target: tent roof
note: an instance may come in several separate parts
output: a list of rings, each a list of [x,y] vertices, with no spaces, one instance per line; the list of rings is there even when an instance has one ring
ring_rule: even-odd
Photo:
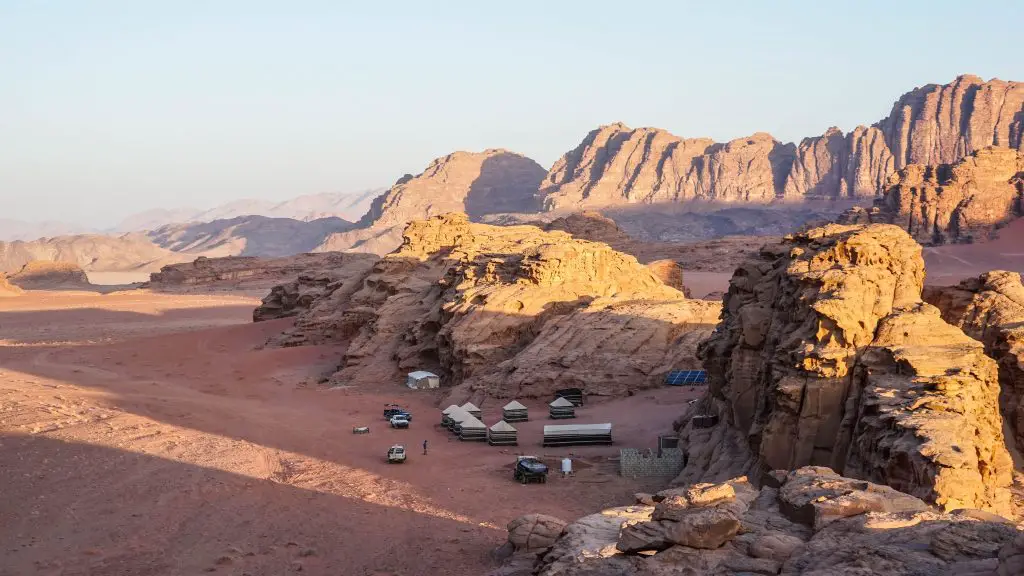
[[[490,430],[496,432],[517,432],[516,428],[503,420],[490,427]]]
[[[555,407],[572,407],[575,405],[570,401],[563,397],[559,397],[552,401],[548,406]]]
[[[610,433],[612,428],[612,424],[608,423],[602,424],[583,424],[561,425],[544,425],[544,435],[553,434],[576,433]]]
[[[507,404],[502,408],[505,410],[525,410],[528,408],[522,404],[515,400],[513,400]]]
[[[460,407],[457,407],[447,414],[450,418],[456,422],[462,422],[469,418],[474,418],[469,413]]]
[[[427,371],[415,371],[408,374],[408,376],[415,379],[419,379],[431,377],[437,378],[437,375]]]
[[[460,424],[463,429],[469,428],[476,429],[485,429],[486,425],[478,419],[470,415],[469,414],[467,419],[460,421]]]
[[[448,415],[450,414],[452,410],[459,408],[459,406],[454,404],[453,404],[445,408],[442,412],[442,414]]]
[[[467,402],[461,406],[462,409],[468,411],[479,411],[480,409],[476,406],[470,402]]]

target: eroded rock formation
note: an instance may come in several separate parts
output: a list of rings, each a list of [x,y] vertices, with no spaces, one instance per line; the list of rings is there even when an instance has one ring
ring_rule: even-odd
[[[356,225],[358,229],[329,236],[316,251],[338,251],[343,250],[385,254],[400,246],[402,239],[402,231],[409,222],[451,212],[463,212],[475,220],[486,214],[509,212],[535,212],[539,206],[536,196],[538,186],[545,174],[545,169],[529,158],[502,149],[491,149],[479,153],[457,152],[435,159],[419,176],[406,175],[386,192],[374,199],[369,211]]]
[[[763,247],[759,255],[736,270],[724,300],[721,324],[699,351],[709,374],[709,395],[677,423],[690,458],[678,482],[722,479],[749,473],[758,479],[765,470],[797,468],[806,465],[831,466],[845,474],[889,485],[948,509],[971,507],[1007,513],[1012,466],[1005,446],[997,408],[999,387],[995,363],[985,355],[981,345],[941,320],[937,309],[921,301],[924,270],[920,246],[898,227],[887,225],[854,226],[830,225],[790,236],[781,243]]]
[[[518,553],[498,574],[505,576],[585,576],[601,575],[636,576],[684,574],[692,576],[737,574],[832,575],[990,574],[999,576],[1013,574],[1024,562],[1024,540],[1011,522],[975,509],[943,514],[921,500],[884,486],[840,476],[828,468],[806,467],[776,475],[776,482],[756,490],[743,476],[717,484],[703,484],[657,493],[652,505],[623,506],[587,516],[567,525],[558,539],[547,550]]]
[[[920,243],[930,245],[973,241],[988,238],[994,229],[1024,214],[1024,153],[1008,149],[990,147],[982,149],[955,163],[930,166],[915,164],[907,166],[891,177],[883,197],[877,200],[871,209],[855,208],[844,214],[840,221],[848,223],[888,223],[897,225],[907,231]]]
[[[79,266],[68,262],[33,261],[26,264],[17,272],[8,276],[8,281],[12,284],[23,289],[32,290],[87,288],[91,286],[87,275]]]
[[[671,367],[695,363],[696,345],[709,331],[718,313],[718,303],[687,300],[681,292],[667,285],[634,258],[602,244],[575,239],[563,232],[546,232],[532,226],[498,227],[471,223],[465,215],[451,214],[409,224],[402,248],[378,261],[358,282],[342,282],[337,290],[330,285],[297,320],[294,328],[275,341],[283,346],[330,340],[348,341],[341,368],[331,379],[338,384],[398,382],[403,372],[423,368],[442,374],[445,385],[457,385],[455,395],[546,396],[555,388],[583,385],[590,394],[623,394],[628,390],[655,386]]]
[[[0,272],[0,297],[9,296],[15,296],[22,293],[22,289],[19,287],[10,283],[6,274]]]
[[[960,328],[970,336],[983,343],[987,354],[998,362],[1001,388],[1000,404],[1003,416],[1013,434],[1017,450],[1024,453],[1024,286],[1018,272],[994,271],[950,287],[925,287],[924,299],[939,308],[945,321]]]
[[[619,123],[600,127],[554,164],[540,188],[546,209],[589,208],[685,201],[695,199],[723,202],[770,202],[776,199],[833,198],[863,199],[878,196],[891,173],[912,164],[949,164],[989,145],[1021,150],[1024,127],[1024,84],[994,79],[986,82],[975,76],[964,75],[946,85],[929,85],[914,89],[897,100],[889,116],[870,126],[860,126],[846,134],[832,127],[821,136],[806,138],[797,146],[779,143],[763,132],[721,144],[705,138],[684,139],[657,128],[631,129]]]
[[[171,289],[179,287],[204,286],[256,287],[288,282],[298,278],[300,274],[307,272],[319,277],[321,271],[325,274],[334,271],[345,274],[365,272],[377,258],[369,254],[327,253],[301,254],[280,258],[251,257],[197,258],[193,262],[164,266],[159,272],[151,274],[147,287],[158,289]]]

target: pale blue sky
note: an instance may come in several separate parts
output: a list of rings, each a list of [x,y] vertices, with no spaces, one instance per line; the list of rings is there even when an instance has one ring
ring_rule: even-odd
[[[648,2],[575,1],[461,2],[201,1],[0,0],[0,217],[36,220],[47,218],[107,226],[126,214],[153,207],[206,206],[241,197],[281,199],[301,194],[389,185],[404,173],[421,171],[432,158],[452,151],[504,147],[528,155],[547,167],[597,125],[615,121],[661,127],[685,137],[708,136],[723,140],[767,130],[785,142],[820,133],[833,124],[845,129],[886,116],[895,97],[918,85],[948,82],[961,72],[1024,81],[1020,26],[1024,18],[1024,2],[900,1],[824,2],[820,1]]]

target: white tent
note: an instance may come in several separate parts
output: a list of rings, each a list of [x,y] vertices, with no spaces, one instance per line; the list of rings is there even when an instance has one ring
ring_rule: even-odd
[[[563,397],[558,397],[553,401],[549,403],[549,407],[562,408],[566,408],[575,406],[572,402],[568,400]]]
[[[438,388],[440,380],[438,376],[430,372],[424,371],[416,371],[408,374],[407,381],[407,386],[412,389],[427,389]]]
[[[454,410],[459,408],[459,406],[454,404],[448,407],[442,411],[442,414],[446,415],[450,415],[450,413]]]
[[[476,429],[485,430],[486,426],[483,422],[476,418],[470,415],[469,417],[461,421],[460,424],[463,429]]]
[[[458,423],[470,418],[474,417],[460,407],[457,407],[447,414],[447,415],[452,421]]]
[[[485,424],[473,416],[469,417],[457,424],[457,432],[460,440],[467,441],[487,441],[487,428]]]
[[[503,407],[503,419],[507,422],[523,422],[529,420],[528,411],[527,407],[518,401],[513,400]]]
[[[470,414],[476,417],[476,418],[480,418],[482,414],[481,410],[475,405],[468,401],[460,407]]]
[[[504,406],[502,410],[510,410],[508,411],[517,410],[525,410],[528,408],[520,402],[513,400]]]
[[[612,427],[611,423],[599,424],[555,425],[545,425],[544,430],[543,446],[563,446],[580,445],[601,444],[605,445],[612,444]]]
[[[517,430],[515,427],[502,420],[491,426],[489,430],[493,432],[516,432]]]

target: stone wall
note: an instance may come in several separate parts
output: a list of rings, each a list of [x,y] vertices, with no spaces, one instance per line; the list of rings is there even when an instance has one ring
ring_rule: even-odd
[[[635,478],[640,477],[674,477],[682,471],[684,463],[684,455],[682,450],[666,448],[661,451],[660,458],[655,451],[651,449],[624,448],[620,450],[620,472],[623,477]]]

